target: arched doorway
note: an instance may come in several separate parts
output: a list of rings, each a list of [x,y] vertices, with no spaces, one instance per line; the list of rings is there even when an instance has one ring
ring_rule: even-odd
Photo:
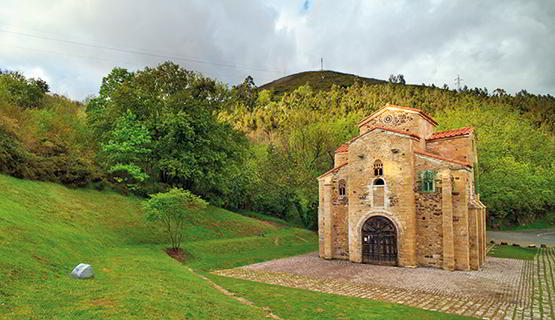
[[[377,264],[382,265],[397,265],[397,231],[395,225],[388,219],[381,216],[374,216],[367,219],[362,227],[362,259],[363,263]]]

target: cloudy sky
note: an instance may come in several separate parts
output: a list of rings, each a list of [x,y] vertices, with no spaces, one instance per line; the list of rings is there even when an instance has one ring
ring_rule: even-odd
[[[374,1],[268,0],[255,1],[229,0],[214,1],[196,0],[65,0],[37,1],[1,0],[0,5],[0,68],[20,71],[29,76],[42,78],[50,84],[52,91],[78,100],[96,94],[103,77],[115,66],[136,70],[170,60],[231,85],[238,83],[251,74],[259,85],[291,73],[320,69],[320,58],[324,57],[324,68],[369,77],[387,79],[390,74],[403,74],[408,83],[456,86],[454,79],[460,74],[464,85],[471,87],[503,88],[512,93],[525,89],[532,93],[555,94],[555,1],[471,1],[467,0],[393,1],[378,0]]]

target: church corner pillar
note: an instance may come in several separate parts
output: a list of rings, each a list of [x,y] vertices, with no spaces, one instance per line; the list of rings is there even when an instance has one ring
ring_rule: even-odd
[[[399,258],[399,264],[405,267],[417,267],[417,233],[416,210],[416,198],[414,188],[417,182],[416,175],[415,157],[409,157],[408,161],[405,165],[410,168],[405,174],[403,178],[403,183],[404,185],[402,197],[411,205],[406,206],[404,210],[404,223],[398,227],[403,229],[403,238],[401,238],[400,230],[398,230],[398,241],[401,241],[404,248],[403,253],[403,259]],[[411,154],[418,148],[413,141],[410,143],[410,150]]]
[[[440,170],[441,180],[442,206],[442,220],[443,242],[443,263],[442,268],[446,270],[455,270],[454,247],[453,220],[452,193],[451,176],[448,169]]]
[[[326,259],[332,259],[333,255],[333,248],[332,239],[333,225],[332,202],[332,184],[326,183],[328,184],[324,184],[324,194],[323,217],[323,236],[324,248],[322,257]]]

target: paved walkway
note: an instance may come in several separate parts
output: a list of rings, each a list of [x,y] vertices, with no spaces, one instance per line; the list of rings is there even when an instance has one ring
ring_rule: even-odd
[[[404,304],[424,309],[488,319],[555,319],[555,248],[540,249],[535,259],[526,261],[488,257],[481,271],[453,272],[430,268],[400,268],[358,264],[337,260],[328,261],[318,258],[315,253],[265,262],[243,267],[213,272],[218,275],[316,291]]]
[[[511,231],[487,231],[487,237],[488,241],[493,240],[500,241],[504,241],[514,243],[527,244],[525,245],[534,244],[537,246],[544,244],[548,246],[555,246],[555,229],[549,229],[545,230],[533,230]]]

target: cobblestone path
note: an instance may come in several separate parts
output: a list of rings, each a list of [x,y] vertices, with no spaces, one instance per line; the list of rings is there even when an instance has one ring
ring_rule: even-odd
[[[319,265],[343,263],[338,261],[313,260],[313,256],[307,255],[272,261],[255,265],[213,272],[218,275],[278,285],[315,291],[403,304],[424,309],[487,319],[555,319],[555,248],[540,249],[534,260],[526,261],[488,257],[488,261],[482,271],[462,272],[450,272],[436,269],[420,268],[413,269],[405,268],[381,269],[386,267],[351,264],[354,268],[366,267],[373,274],[379,274],[384,270],[397,272],[398,280],[388,285],[367,279],[363,281],[356,277],[346,280],[330,274],[329,268],[324,272],[317,273]],[[306,272],[301,273],[269,271],[263,269],[279,269],[276,265],[281,263],[283,269],[294,264],[302,270],[316,270],[316,273]],[[418,281],[425,281],[428,272],[433,286],[419,286]],[[502,270],[511,262],[516,262],[517,269]],[[481,276],[481,273],[493,275],[477,279],[467,275]],[[308,262],[305,269],[299,264],[303,258]],[[461,290],[453,290],[451,282],[455,282]],[[512,277],[508,273],[520,273]],[[442,278],[444,283],[435,281]]]

